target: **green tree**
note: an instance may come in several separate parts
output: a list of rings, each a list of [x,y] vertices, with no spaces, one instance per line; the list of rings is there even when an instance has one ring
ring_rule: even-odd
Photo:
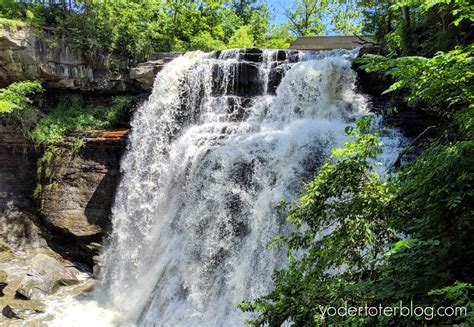
[[[363,28],[362,23],[362,14],[359,7],[355,1],[336,0],[328,1],[328,6],[327,13],[328,17],[335,32],[342,35],[360,34]]]
[[[276,49],[284,49],[290,47],[290,42],[295,38],[291,34],[288,25],[283,24],[281,25],[272,25],[269,32],[267,36],[261,45],[261,47],[265,48]]]
[[[395,239],[394,231],[387,223],[390,216],[390,204],[393,197],[393,184],[385,181],[374,171],[377,163],[374,159],[381,151],[381,144],[376,134],[369,134],[370,118],[366,117],[357,122],[357,128],[347,128],[348,134],[354,138],[354,142],[347,142],[343,148],[334,149],[331,157],[322,167],[316,178],[305,186],[305,192],[296,203],[283,203],[283,208],[288,211],[286,220],[297,229],[288,236],[275,239],[274,244],[287,247],[289,267],[274,273],[275,290],[253,302],[245,302],[240,305],[243,310],[260,312],[260,316],[251,322],[254,326],[279,325],[287,320],[301,326],[325,325],[344,322],[344,317],[325,317],[320,310],[320,306],[343,306],[347,301],[351,303],[371,303],[371,294],[358,283],[364,279],[367,273],[376,269],[379,257],[384,253],[385,245]],[[361,324],[366,317],[352,318]]]
[[[249,20],[248,24],[244,24],[249,26],[254,40],[255,46],[260,47],[264,41],[267,34],[269,30],[270,20],[270,12],[267,6],[259,6],[253,11]]]
[[[468,106],[473,110],[474,102],[474,44],[464,48],[459,48],[446,53],[442,52],[437,53],[432,59],[419,56],[401,57],[392,59],[377,55],[368,54],[358,61],[365,64],[362,68],[369,72],[382,72],[391,75],[396,81],[386,92],[401,90],[406,92],[406,98],[409,103],[423,102],[429,106],[429,110],[436,110],[440,112],[446,112],[446,107],[459,107]]]
[[[14,83],[5,88],[0,89],[0,117],[10,123],[15,125],[23,133],[25,137],[29,137],[32,128],[41,116],[40,112],[37,110],[37,106],[41,99],[44,90],[38,81],[26,81]]]
[[[205,31],[206,32],[200,32],[199,34],[192,38],[190,44],[189,49],[192,50],[197,50],[208,51],[221,50],[225,48],[225,44],[221,41],[214,38],[213,37],[209,32]]]
[[[468,1],[462,0],[380,0],[346,0],[352,6],[356,5],[359,10],[364,34],[375,35],[376,40],[384,46],[384,52],[392,56],[417,54],[427,56],[432,56],[438,51],[449,51],[457,45],[467,45],[472,42],[473,37],[472,22],[474,18],[472,5]]]
[[[248,24],[252,18],[252,15],[253,17],[255,10],[255,6],[256,8],[258,0],[230,0],[229,5],[232,10],[235,14],[241,20],[243,24]]]
[[[296,0],[291,9],[285,9],[285,15],[288,19],[289,26],[293,33],[297,36],[319,35],[325,32],[324,26],[322,21],[324,9],[327,4],[327,0]]]
[[[229,40],[228,45],[227,43],[228,48],[253,48],[254,46],[254,40],[249,26],[243,26],[238,29],[237,29]]]

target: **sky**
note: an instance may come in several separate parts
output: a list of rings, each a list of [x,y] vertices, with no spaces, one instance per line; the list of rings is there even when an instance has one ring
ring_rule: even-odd
[[[284,8],[290,9],[292,6],[294,2],[294,0],[263,0],[261,1],[267,4],[267,5],[273,9],[274,16],[272,20],[272,23],[277,24],[287,23],[288,19],[285,17],[284,12]],[[329,30],[326,31],[327,35],[335,35],[337,34],[333,31],[329,22],[323,19],[323,22]]]
[[[292,4],[293,4],[293,0],[266,0],[267,4],[274,9],[275,16],[273,20],[273,23],[277,24],[286,23],[287,20],[283,13],[284,12],[283,8],[291,8]]]

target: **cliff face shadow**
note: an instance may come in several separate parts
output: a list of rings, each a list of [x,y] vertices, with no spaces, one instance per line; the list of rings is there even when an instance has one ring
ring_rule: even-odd
[[[100,180],[93,192],[85,207],[84,213],[90,223],[98,225],[102,228],[102,235],[106,235],[110,233],[111,229],[111,209],[113,205],[117,188],[120,180],[120,162],[123,151],[123,147],[112,147],[110,148],[94,148],[86,149],[82,155],[85,159],[94,161],[101,167],[101,171],[96,171],[97,175],[94,180]]]
[[[117,186],[118,186],[118,176],[109,170],[103,177],[93,193],[90,199],[85,206],[84,213],[89,223],[99,225],[102,230],[102,234],[108,234],[111,230],[111,210],[113,203]]]
[[[37,154],[33,146],[20,136],[8,125],[4,121],[0,119],[0,244],[3,240],[5,246],[21,247],[24,245],[34,243],[37,237],[34,226],[34,218],[36,214],[34,200],[32,196],[35,186]]]
[[[120,177],[119,169],[121,156],[124,147],[120,145],[105,145],[99,144],[87,145],[68,163],[59,179],[60,186],[55,189],[56,193],[46,200],[49,201],[48,211],[40,215],[42,228],[49,246],[65,258],[74,262],[85,265],[85,270],[91,270],[94,264],[94,257],[99,253],[103,239],[111,232],[111,211]],[[73,212],[69,216],[67,212]]]

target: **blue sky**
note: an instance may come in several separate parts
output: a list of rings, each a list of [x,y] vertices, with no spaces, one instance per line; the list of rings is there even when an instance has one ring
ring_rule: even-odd
[[[266,0],[267,4],[274,9],[275,16],[273,22],[277,24],[281,23],[285,23],[287,20],[285,16],[283,14],[283,8],[289,8],[293,5],[293,0]]]
[[[294,0],[260,0],[263,2],[273,9],[274,16],[272,22],[276,24],[286,23],[287,19],[283,13],[284,13],[284,8],[291,8],[294,2]],[[329,21],[328,19],[323,19],[323,23],[326,25],[327,31],[326,30],[327,35],[336,35],[336,33],[332,30],[332,26]]]

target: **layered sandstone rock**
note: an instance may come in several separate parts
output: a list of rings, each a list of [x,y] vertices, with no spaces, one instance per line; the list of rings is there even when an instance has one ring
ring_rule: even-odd
[[[151,89],[155,74],[164,66],[162,65],[180,53],[170,53],[152,56],[150,61],[139,65],[134,68],[127,67],[126,63],[120,63],[118,69],[111,69],[111,58],[105,55],[100,58],[89,59],[83,54],[68,47],[66,38],[49,36],[46,31],[40,38],[28,28],[19,26],[15,28],[0,26],[0,87],[6,86],[14,82],[28,80],[40,80],[44,87],[51,89],[62,89],[109,93],[132,92]]]
[[[3,122],[0,127],[0,248],[8,252],[28,246],[41,247],[47,245],[60,253],[67,258],[84,263],[91,267],[93,263],[93,257],[98,253],[103,236],[110,227],[110,212],[119,178],[120,159],[125,146],[125,138],[128,130],[88,133],[80,136],[86,144],[78,151],[71,151],[68,144],[63,145],[64,151],[43,167],[55,173],[44,180],[41,170],[38,170],[38,161],[43,151],[40,147],[36,147],[11,126]]]

